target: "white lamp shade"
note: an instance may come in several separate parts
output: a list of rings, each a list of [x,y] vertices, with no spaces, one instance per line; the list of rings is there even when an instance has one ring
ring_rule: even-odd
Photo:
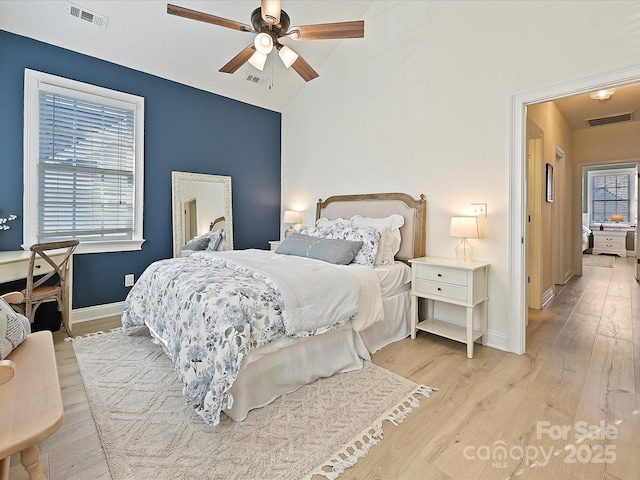
[[[451,220],[449,235],[453,237],[464,238],[476,238],[480,236],[478,226],[477,217],[464,216],[462,217],[452,217]]]
[[[281,59],[286,68],[288,68],[297,60],[299,56],[293,49],[288,46],[283,46],[278,52]]]
[[[270,53],[273,47],[273,40],[271,36],[265,33],[259,33],[254,40],[254,44],[256,51],[266,56]]]
[[[301,223],[301,212],[297,211],[287,210],[284,211],[283,219],[283,223],[293,224],[297,224]]]
[[[256,51],[248,60],[251,65],[258,69],[258,70],[263,71],[265,63],[266,63],[267,55],[265,55]]]

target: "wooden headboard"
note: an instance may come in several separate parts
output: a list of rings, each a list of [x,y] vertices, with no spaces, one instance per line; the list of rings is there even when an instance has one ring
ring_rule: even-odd
[[[407,262],[410,259],[424,256],[426,251],[426,198],[421,194],[419,199],[413,199],[410,195],[402,193],[379,193],[373,194],[339,195],[329,197],[324,201],[318,200],[316,212],[316,220],[322,217],[330,219],[344,218],[348,219],[355,215],[360,215],[366,217],[385,217],[395,213],[403,216],[405,220],[404,226],[400,229],[401,235],[401,244],[400,249],[396,255],[396,260]]]

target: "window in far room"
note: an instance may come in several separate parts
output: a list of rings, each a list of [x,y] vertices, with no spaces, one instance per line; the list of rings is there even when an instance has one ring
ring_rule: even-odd
[[[77,252],[85,253],[139,250],[143,242],[143,158],[144,98],[26,69],[25,74],[24,224],[24,245],[73,238],[81,240]]]
[[[613,215],[622,216],[622,223],[627,225],[635,224],[636,214],[635,202],[636,198],[635,177],[635,169],[626,168],[622,169],[590,170],[588,174],[588,182],[589,208],[591,224],[611,223]]]

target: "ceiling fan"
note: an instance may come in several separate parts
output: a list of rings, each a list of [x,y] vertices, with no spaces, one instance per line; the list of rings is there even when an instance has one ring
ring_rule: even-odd
[[[171,4],[167,4],[167,13],[232,29],[256,34],[254,42],[246,47],[218,71],[232,74],[247,62],[262,71],[268,55],[275,47],[286,68],[292,67],[307,82],[319,76],[317,72],[289,45],[281,44],[279,40],[285,38],[296,40],[310,40],[356,38],[364,38],[364,21],[353,21],[290,27],[290,17],[281,7],[281,0],[261,0],[261,7],[255,9],[251,15],[251,26],[235,21]]]

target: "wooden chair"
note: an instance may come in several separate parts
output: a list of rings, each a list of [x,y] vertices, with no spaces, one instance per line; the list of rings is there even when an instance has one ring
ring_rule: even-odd
[[[74,240],[40,243],[30,246],[31,254],[28,271],[26,288],[21,292],[24,296],[23,305],[23,313],[33,324],[36,310],[41,303],[56,300],[59,311],[63,314],[63,325],[67,325],[69,319],[65,318],[65,305],[66,301],[65,286],[68,263],[79,242],[75,238]],[[52,267],[52,271],[39,278],[38,266],[36,262],[36,257],[40,257]],[[51,258],[47,253],[53,250],[66,249],[64,256],[56,260]],[[57,279],[54,283],[49,285],[44,283],[57,275]]]
[[[10,455],[20,452],[21,463],[28,473],[31,480],[47,480],[40,467],[40,455],[36,444],[45,439],[59,429],[63,422],[63,404],[57,370],[52,333],[47,330],[27,335],[26,339],[9,354],[6,359],[0,362],[0,480],[9,480]],[[18,291],[2,296],[7,301],[16,302],[22,296]]]

